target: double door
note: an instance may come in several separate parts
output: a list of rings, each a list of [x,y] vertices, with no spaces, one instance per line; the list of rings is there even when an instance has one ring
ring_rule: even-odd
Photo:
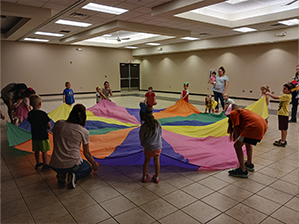
[[[120,78],[121,90],[126,90],[130,91],[133,90],[140,90],[140,81],[139,83],[140,75],[140,64],[134,63],[120,63]]]

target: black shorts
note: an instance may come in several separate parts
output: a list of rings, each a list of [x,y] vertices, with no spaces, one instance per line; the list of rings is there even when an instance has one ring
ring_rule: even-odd
[[[259,141],[260,143],[261,139],[257,139],[249,138],[241,136],[239,136],[237,140],[239,140],[241,142],[246,143],[252,145],[256,145]]]
[[[288,116],[286,116],[278,115],[278,118],[279,130],[288,130]]]

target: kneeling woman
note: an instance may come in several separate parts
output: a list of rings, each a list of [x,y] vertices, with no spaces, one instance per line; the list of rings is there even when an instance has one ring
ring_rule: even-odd
[[[235,141],[234,146],[236,152],[240,167],[236,169],[229,171],[229,175],[237,177],[248,178],[248,171],[254,171],[254,166],[252,162],[253,151],[252,150],[252,145],[256,145],[258,141],[260,142],[267,130],[267,124],[265,120],[260,116],[249,110],[244,109],[240,109],[234,104],[227,109],[226,115],[229,115],[229,126],[227,131],[230,135],[231,141]],[[242,147],[245,144],[247,156],[247,160],[244,164],[244,157]]]
[[[54,147],[50,165],[55,172],[57,172],[57,176],[58,182],[65,183],[66,176],[68,173],[68,181],[67,186],[73,189],[76,185],[76,181],[90,174],[92,170],[97,171],[97,165],[92,156],[89,149],[89,134],[88,130],[84,127],[86,123],[86,108],[81,104],[76,104],[73,108],[67,120],[66,121],[62,120],[57,121],[55,125],[52,130],[53,134]],[[83,153],[85,157],[89,162],[89,163],[81,158],[80,152],[81,142],[83,146]],[[91,169],[90,163],[93,167]]]

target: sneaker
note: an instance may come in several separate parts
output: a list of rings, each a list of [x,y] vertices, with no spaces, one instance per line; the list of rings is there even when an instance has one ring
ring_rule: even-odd
[[[154,178],[152,178],[154,183],[159,183],[159,176],[158,178],[155,174],[153,177]]]
[[[285,140],[284,142],[280,140],[273,143],[274,146],[284,147],[288,144],[287,143]]]
[[[280,140],[273,142],[277,144],[281,142],[281,140]],[[287,141],[285,141],[285,145],[287,145]]]
[[[46,164],[47,165],[43,165],[42,170],[42,171],[48,169],[52,168],[51,167],[50,165]]]
[[[227,173],[229,173],[229,175],[236,177],[244,178],[248,178],[248,171],[246,170],[247,171],[242,171],[242,170],[239,166],[239,168],[232,170],[231,170]]]
[[[150,175],[148,174],[147,173],[145,179],[143,176],[142,181],[142,182],[146,183],[146,181],[147,183],[150,178]]]
[[[217,113],[220,111],[217,109],[214,111]]]
[[[254,164],[248,164],[246,160],[245,165],[246,169],[251,172],[254,172],[255,171]]]
[[[66,176],[60,173],[61,174],[57,174],[56,177],[59,183],[66,183]]]
[[[76,180],[75,173],[68,173],[68,183],[67,184],[68,188],[73,189],[75,189],[76,185]]]
[[[43,166],[43,163],[38,163],[35,165],[35,169],[37,169],[42,166]]]
[[[290,119],[289,122],[290,123],[297,123],[297,121],[295,120]]]

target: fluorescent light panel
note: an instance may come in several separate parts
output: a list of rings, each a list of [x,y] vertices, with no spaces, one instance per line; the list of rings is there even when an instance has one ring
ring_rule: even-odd
[[[138,47],[131,46],[127,46],[123,48],[132,49],[137,49]]]
[[[57,21],[54,23],[60,24],[74,26],[83,27],[87,27],[93,25],[89,23],[80,22],[65,20],[61,20],[61,19]]]
[[[48,42],[49,40],[44,39],[30,38],[24,38],[24,41],[30,41],[43,42]]]
[[[250,32],[257,31],[257,30],[252,28],[246,27],[240,27],[242,28],[237,28],[232,30],[245,33],[246,32]]]
[[[232,4],[236,4],[247,1],[249,0],[229,0],[224,2],[226,2],[227,3]]]
[[[101,4],[89,3],[81,8],[94,11],[102,12],[106,13],[119,15],[124,13],[128,11],[129,10],[114,7],[102,5]]]
[[[162,44],[158,43],[146,43],[146,45],[154,46],[158,46]]]
[[[56,33],[44,32],[38,31],[34,33],[38,35],[42,35],[51,36],[60,37],[64,36],[64,34],[60,34]]]
[[[289,26],[298,25],[299,24],[299,20],[297,19],[292,19],[290,20],[280,21],[277,23],[283,24]]]
[[[199,40],[201,38],[189,37],[184,37],[180,39],[187,40]]]

